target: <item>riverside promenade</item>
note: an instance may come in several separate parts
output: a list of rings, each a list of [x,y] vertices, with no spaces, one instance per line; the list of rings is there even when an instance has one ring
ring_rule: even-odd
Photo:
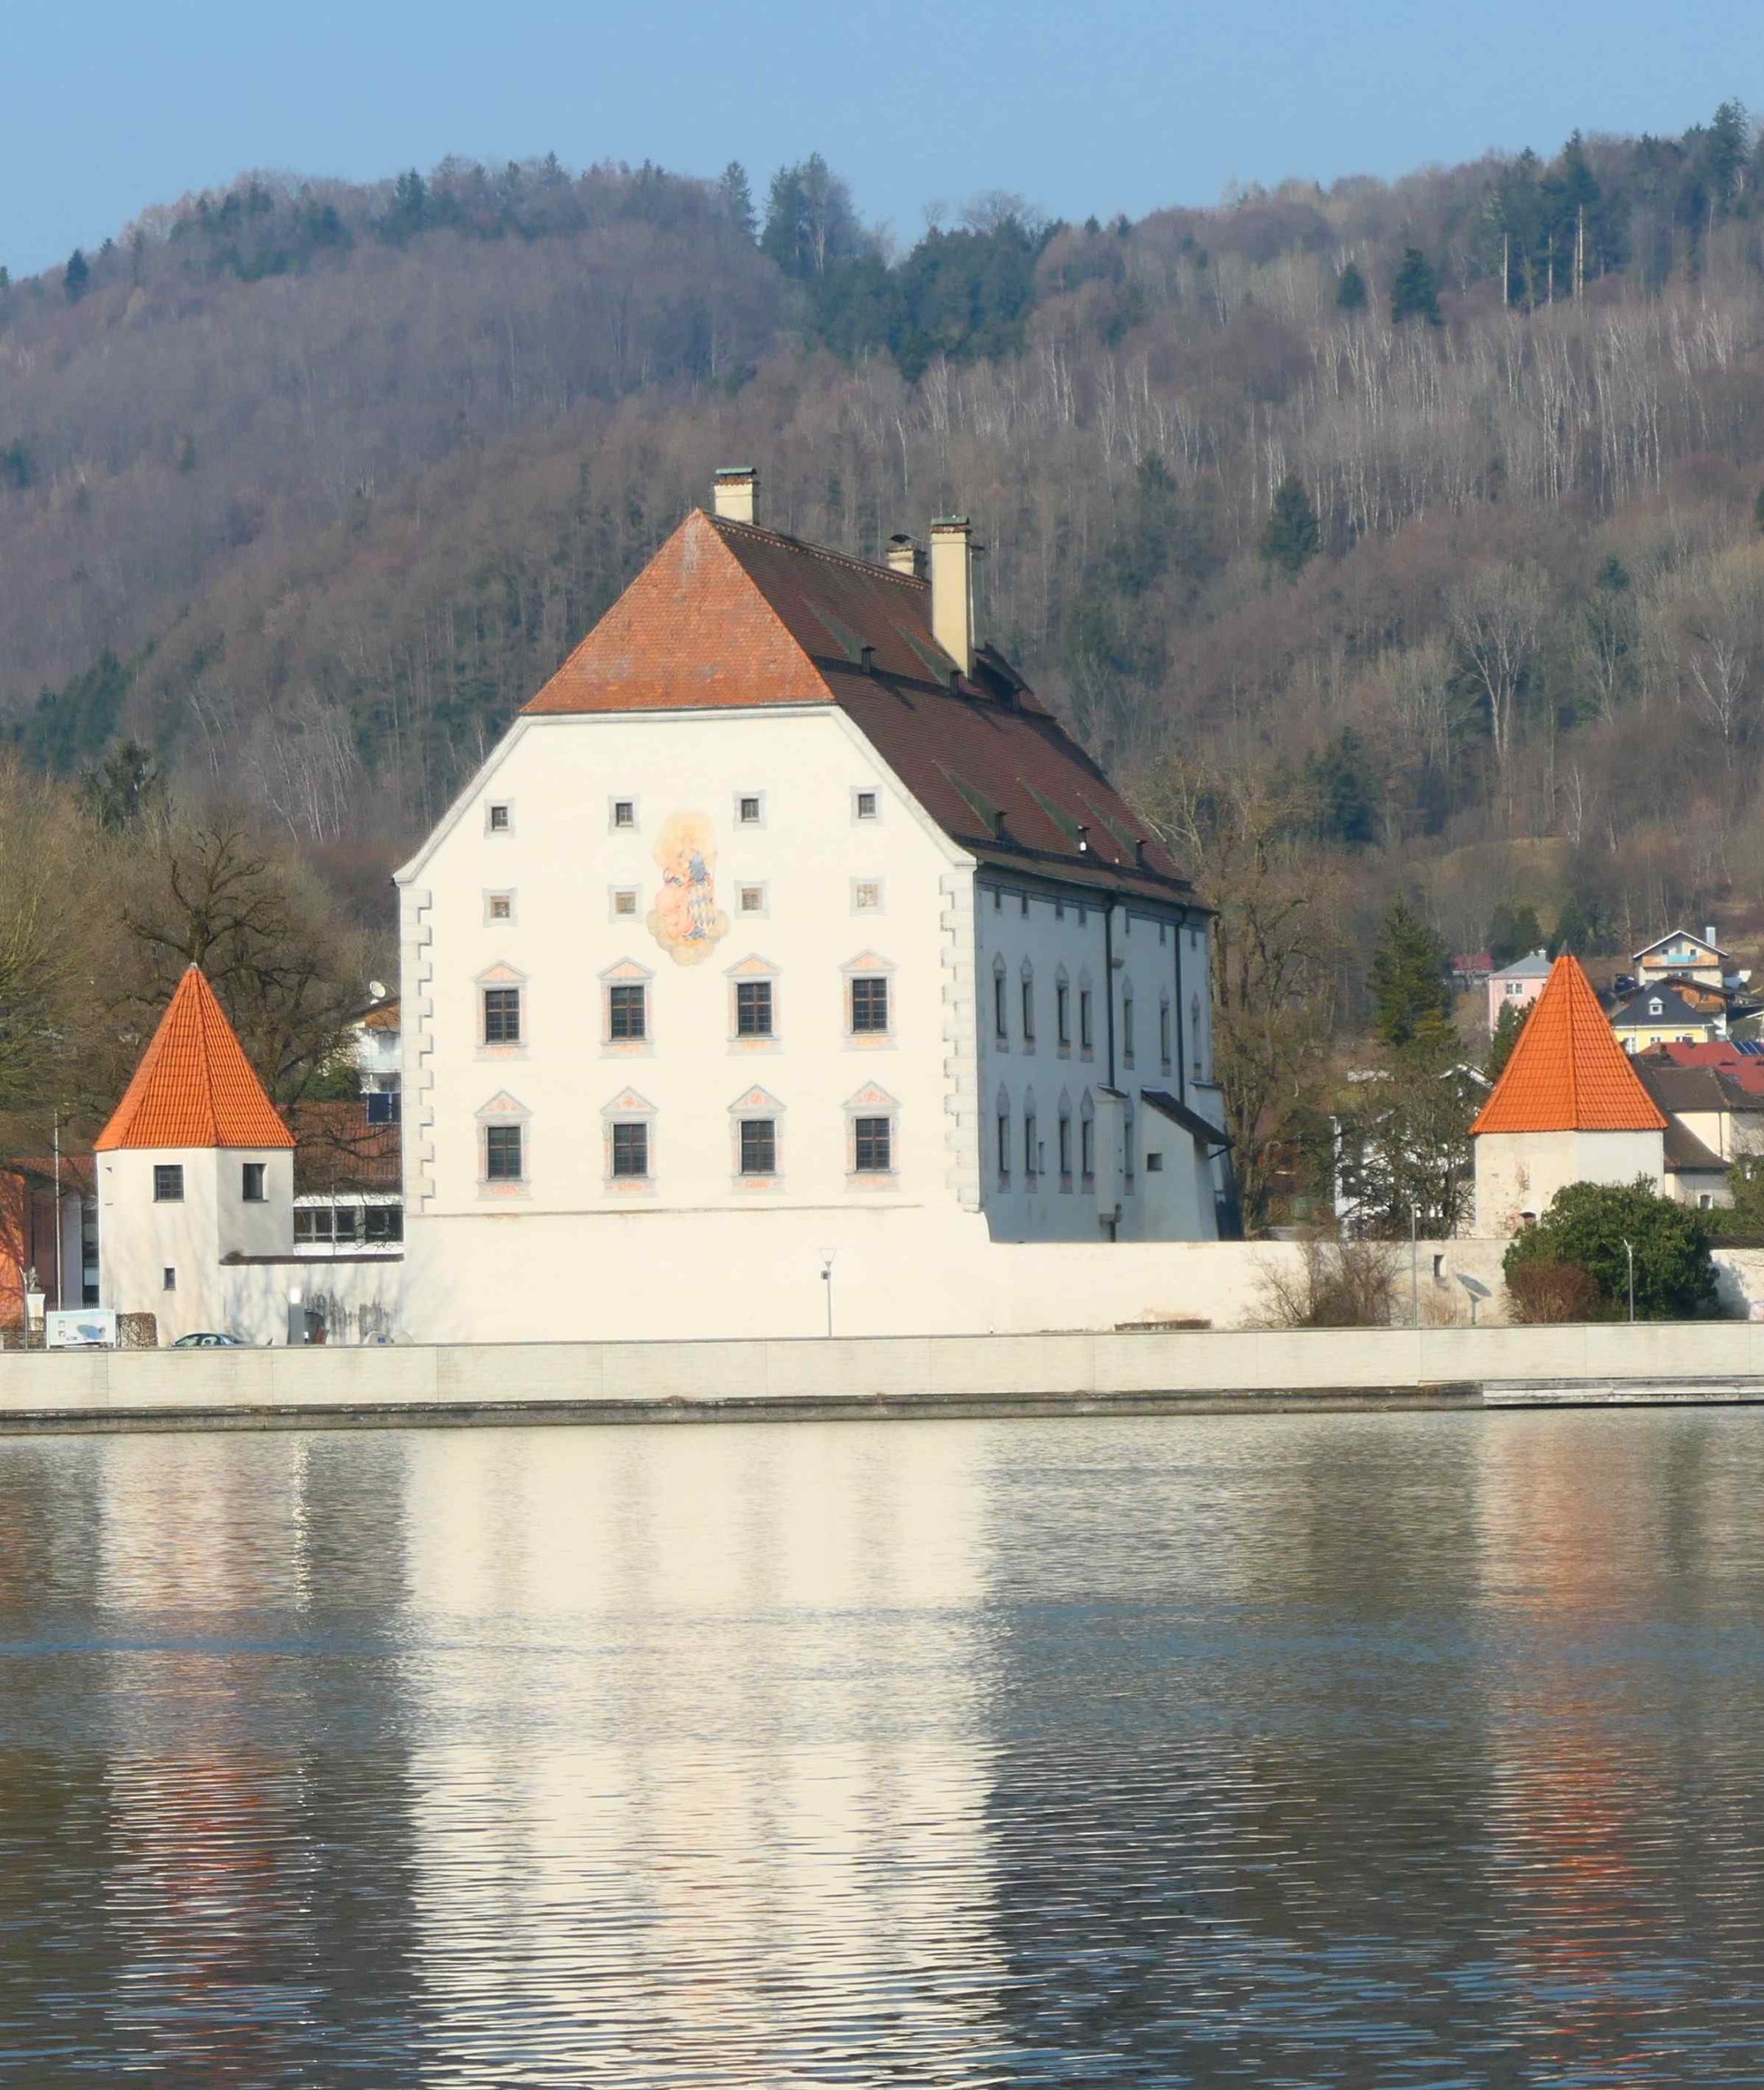
[[[1143,1330],[1098,1334],[377,1347],[0,1354],[0,1431],[448,1425],[521,1422],[718,1421],[1293,1409],[1764,1400],[1764,1323],[1726,1323],[1233,1332]]]

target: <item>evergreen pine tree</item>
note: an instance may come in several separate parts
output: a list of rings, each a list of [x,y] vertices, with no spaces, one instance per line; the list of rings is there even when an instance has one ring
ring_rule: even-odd
[[[1451,1040],[1450,992],[1446,979],[1448,954],[1441,939],[1399,896],[1386,914],[1369,973],[1379,1036],[1384,1045],[1398,1049],[1417,1045],[1442,1045]]]
[[[1420,316],[1431,326],[1438,327],[1443,323],[1437,302],[1437,278],[1423,251],[1416,247],[1406,248],[1393,287],[1392,323],[1399,325],[1411,317]]]
[[[69,303],[78,302],[85,293],[90,280],[90,269],[82,250],[75,248],[65,265],[64,274],[64,290]]]
[[[1341,272],[1336,287],[1335,302],[1339,309],[1352,312],[1364,309],[1368,301],[1368,290],[1365,278],[1354,263],[1350,260]]]
[[[1503,1003],[1492,1035],[1484,1067],[1485,1075],[1491,1083],[1497,1081],[1508,1064],[1530,1010],[1510,1001]]]
[[[1566,953],[1584,957],[1591,948],[1593,941],[1592,926],[1577,900],[1571,896],[1563,906],[1558,917],[1552,946],[1553,955],[1560,955]]]
[[[744,239],[753,242],[758,227],[748,174],[740,161],[731,161],[726,167],[718,182],[718,193],[723,209]]]
[[[1290,474],[1277,488],[1260,545],[1262,558],[1294,579],[1320,549],[1320,531],[1317,517],[1301,480]]]

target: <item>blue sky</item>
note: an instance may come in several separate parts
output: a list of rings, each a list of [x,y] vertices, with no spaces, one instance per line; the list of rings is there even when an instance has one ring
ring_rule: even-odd
[[[1401,171],[1496,148],[1554,149],[1571,129],[1677,131],[1732,94],[1764,107],[1764,17],[1753,0],[1484,0],[1475,7],[1393,0],[1267,0],[1247,7],[1085,0],[891,0],[535,5],[523,0],[369,0],[252,7],[234,0],[0,0],[0,260],[22,273],[115,232],[138,210],[255,167],[369,178],[458,153],[495,162],[554,150],[569,165],[618,158],[709,174],[740,158],[760,193],[773,167],[817,149],[851,180],[860,210],[911,240],[928,204],[1004,188],[1065,217],[1215,201],[1225,183]]]

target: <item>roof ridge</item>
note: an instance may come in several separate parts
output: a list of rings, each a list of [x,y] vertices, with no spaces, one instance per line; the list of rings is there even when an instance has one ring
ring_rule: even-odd
[[[899,571],[883,562],[871,561],[759,525],[715,514],[701,508],[695,510],[720,531],[735,531],[766,540],[790,551],[896,582],[913,589],[929,589],[930,583],[926,576]]]

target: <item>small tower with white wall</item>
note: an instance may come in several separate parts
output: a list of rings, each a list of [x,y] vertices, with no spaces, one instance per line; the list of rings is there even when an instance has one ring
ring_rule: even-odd
[[[96,1142],[101,1304],[124,1314],[154,1313],[162,1344],[197,1330],[226,1331],[232,1291],[224,1265],[230,1259],[287,1256],[292,1239],[294,1140],[265,1092],[202,972],[193,964],[184,973],[118,1107]]]

